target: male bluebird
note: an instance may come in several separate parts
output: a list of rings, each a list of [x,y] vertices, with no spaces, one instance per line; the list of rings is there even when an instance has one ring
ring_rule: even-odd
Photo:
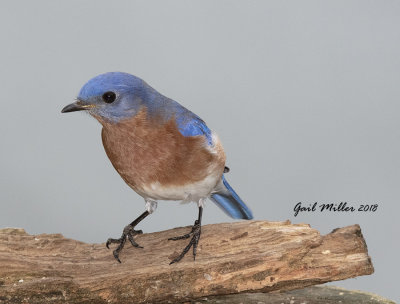
[[[106,245],[108,249],[111,243],[119,244],[112,254],[120,263],[119,254],[128,239],[133,246],[140,247],[134,240],[134,236],[143,232],[134,229],[137,224],[156,209],[158,200],[179,200],[185,202],[196,202],[199,209],[198,217],[189,233],[183,236],[170,238],[169,240],[185,239],[192,236],[191,240],[179,256],[172,260],[171,264],[180,261],[192,246],[195,259],[196,249],[200,238],[202,213],[205,200],[209,198],[231,217],[237,219],[253,219],[252,213],[228,183],[222,173],[230,171],[225,165],[225,152],[216,134],[210,130],[202,119],[175,101],[162,95],[138,77],[123,72],[112,72],[100,75],[88,81],[81,89],[76,101],[62,109],[61,113],[86,110],[102,124],[102,140],[106,153],[114,167],[126,183],[145,200],[146,211],[130,224],[125,227],[119,239],[108,238]]]

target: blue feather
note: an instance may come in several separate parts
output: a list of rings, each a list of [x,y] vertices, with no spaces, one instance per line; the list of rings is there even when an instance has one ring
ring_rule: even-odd
[[[228,183],[223,174],[222,178],[223,184],[226,188],[218,192],[211,195],[211,200],[215,203],[227,214],[233,218],[238,219],[252,219],[253,217],[251,210],[248,208],[238,195]]]
[[[212,138],[212,133],[203,120],[193,113],[187,110],[188,113],[184,113],[176,117],[177,126],[181,134],[185,136],[185,137],[202,135],[206,137],[209,145],[213,145]]]

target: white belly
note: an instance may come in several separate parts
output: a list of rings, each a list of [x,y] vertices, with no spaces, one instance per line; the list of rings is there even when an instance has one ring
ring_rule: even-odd
[[[198,202],[203,198],[207,198],[212,192],[218,183],[221,178],[220,174],[210,174],[204,179],[200,181],[193,183],[183,185],[179,186],[170,186],[166,187],[162,185],[158,182],[153,183],[149,186],[145,186],[139,194],[146,198],[150,198],[156,200],[180,200],[184,202],[191,202],[189,201]]]

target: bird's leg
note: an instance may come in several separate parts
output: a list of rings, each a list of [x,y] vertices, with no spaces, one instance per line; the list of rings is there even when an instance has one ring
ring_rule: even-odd
[[[123,248],[125,244],[127,238],[133,246],[139,248],[143,248],[143,247],[137,244],[134,240],[134,236],[143,233],[142,230],[136,230],[134,229],[137,224],[150,214],[149,211],[146,211],[142,214],[136,219],[131,223],[124,228],[121,237],[118,239],[109,238],[106,243],[106,246],[108,249],[110,244],[115,243],[119,244],[117,248],[113,251],[113,254],[116,260],[120,263],[119,254]]]
[[[201,222],[203,207],[199,205],[199,211],[198,218],[195,222],[192,228],[191,232],[182,236],[174,237],[167,239],[170,240],[177,240],[186,239],[190,237],[192,234],[192,237],[189,243],[183,250],[181,254],[170,262],[170,265],[181,260],[190,249],[193,245],[193,257],[195,261],[197,246],[199,242],[201,233]]]

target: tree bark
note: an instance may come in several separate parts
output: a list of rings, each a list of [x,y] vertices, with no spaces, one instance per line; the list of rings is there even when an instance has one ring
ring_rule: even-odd
[[[322,237],[319,232],[305,224],[292,224],[288,222],[242,221],[242,222],[207,225],[202,228],[202,233],[195,262],[190,251],[178,264],[169,265],[170,261],[180,253],[190,240],[168,241],[169,237],[181,235],[190,231],[190,227],[177,228],[165,231],[140,235],[136,237],[136,241],[145,248],[134,248],[127,242],[120,256],[122,264],[118,263],[104,244],[89,244],[66,238],[59,234],[28,235],[23,229],[6,228],[0,230],[0,303],[49,303],[53,301],[60,303],[147,303],[167,302],[179,303],[209,296],[256,292],[285,291],[373,273],[373,268],[360,227],[355,225],[337,229]]]

